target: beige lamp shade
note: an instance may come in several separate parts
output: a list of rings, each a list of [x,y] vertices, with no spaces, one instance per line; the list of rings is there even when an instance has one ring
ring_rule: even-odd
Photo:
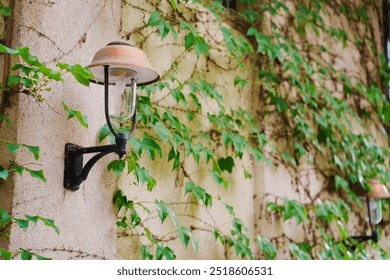
[[[115,84],[117,76],[126,77],[126,85],[131,86],[131,79],[135,79],[138,85],[145,85],[153,83],[159,80],[160,76],[151,66],[145,53],[133,45],[126,42],[118,41],[110,43],[105,47],[97,51],[90,65],[88,66],[94,75],[94,80],[91,81],[101,84],[104,84],[104,66],[109,65],[109,84]]]
[[[378,199],[383,199],[390,198],[390,194],[387,189],[386,186],[377,181],[372,180],[368,180],[367,183],[371,186],[371,190],[369,194],[369,198],[370,197]]]

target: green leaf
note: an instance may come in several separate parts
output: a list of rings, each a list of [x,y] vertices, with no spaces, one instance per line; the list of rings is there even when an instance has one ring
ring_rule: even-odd
[[[282,155],[283,160],[284,160],[290,163],[295,166],[297,163],[295,159],[295,158],[292,157],[288,152],[284,151],[283,150]]]
[[[28,228],[29,224],[29,220],[20,219],[16,219],[15,217],[14,221],[15,220],[17,224],[21,229],[26,230]]]
[[[83,115],[82,114],[80,111],[73,110],[68,107],[63,101],[62,103],[63,107],[65,111],[67,111],[68,114],[67,119],[68,120],[74,117],[78,120],[80,124],[86,128],[88,128],[88,120],[87,116]]]
[[[51,260],[51,258],[47,258],[37,254],[33,253],[33,254],[36,258],[38,260]]]
[[[172,160],[173,159],[174,159],[172,171],[178,168],[179,167],[181,163],[180,162],[180,155],[179,151],[175,151],[175,150],[173,146],[168,154],[168,162]]]
[[[156,248],[156,258],[157,260],[161,260],[165,257],[166,260],[175,260],[176,258],[176,256],[171,248],[165,246],[160,242],[158,242]]]
[[[38,260],[52,260],[49,258],[47,258],[31,252],[27,250],[23,249],[22,248],[21,255],[22,260],[32,260],[33,256],[34,257]]]
[[[46,226],[50,227],[58,234],[59,234],[59,230],[57,226],[55,224],[54,220],[44,218],[40,216],[38,216],[38,219],[42,221]]]
[[[20,175],[24,174],[23,173],[26,169],[24,167],[17,164],[13,161],[11,161],[11,163],[13,166],[13,168],[15,171],[16,172]]]
[[[33,256],[31,252],[28,251],[23,249],[21,253],[21,259],[24,260],[32,260],[32,256]]]
[[[23,147],[24,147],[30,152],[34,155],[35,160],[39,160],[40,156],[40,150],[39,146],[31,146],[24,144],[23,143]]]
[[[141,255],[143,260],[153,260],[153,255],[154,254],[150,253],[148,246],[147,246],[143,244],[141,244]]]
[[[227,171],[228,173],[232,173],[233,168],[235,164],[233,158],[230,156],[229,156],[225,158],[221,158],[218,160],[218,164],[221,170],[223,171]]]
[[[215,240],[218,240],[219,239],[222,245],[225,245],[226,240],[224,235],[219,232],[218,230],[213,227],[212,229],[214,236]]]
[[[305,251],[300,248],[297,244],[291,242],[291,243],[288,244],[290,250],[293,256],[300,260],[312,260],[311,256]]]
[[[11,260],[13,256],[13,253],[4,249],[1,249],[0,247],[0,257],[4,259],[5,260]]]
[[[9,175],[9,171],[6,169],[2,169],[4,170],[0,170],[0,179],[5,180],[7,180]]]
[[[44,175],[43,170],[33,170],[26,168],[24,168],[31,176],[40,180],[43,182],[46,182],[47,181]]]
[[[178,3],[177,0],[169,0],[171,5],[175,12],[176,12],[178,7]]]
[[[106,138],[109,136],[110,136],[114,137],[113,136],[107,124],[106,122],[103,127],[99,135],[99,142],[101,142]]]
[[[178,228],[179,224],[177,219],[174,213],[168,205],[162,200],[158,201],[159,200],[155,200],[156,205],[157,203],[158,209],[158,215],[162,223],[164,223],[165,219],[169,216],[172,220],[177,228]]]
[[[12,218],[5,209],[0,208],[0,217],[1,227],[5,227],[12,219]]]
[[[25,216],[27,219],[35,224],[36,224],[38,220],[38,216],[33,216],[25,215]]]
[[[257,235],[257,240],[259,247],[260,251],[264,253],[266,257],[267,260],[271,260],[276,258],[277,253],[275,245],[270,242],[267,237],[263,236]]]
[[[3,53],[7,53],[13,55],[19,54],[19,50],[14,50],[7,47],[2,44],[0,44],[0,52]]]
[[[160,122],[155,123],[157,124],[152,125],[157,135],[163,140],[164,144],[169,140],[171,136],[170,132],[165,126],[165,125]]]
[[[11,15],[12,11],[12,9],[4,5],[2,4],[4,3],[0,3],[0,16],[2,17],[6,17]]]
[[[177,230],[179,237],[179,238],[183,245],[187,248],[188,246],[188,244],[191,238],[191,234],[187,227],[183,226],[182,227],[177,229]]]
[[[14,143],[11,142],[7,142],[6,145],[7,149],[14,155],[16,155],[16,152],[20,147],[22,145]]]
[[[208,44],[205,41],[202,37],[198,36],[195,41],[195,50],[197,55],[200,56],[203,52],[205,56],[208,56],[209,48]]]
[[[147,26],[157,26],[162,22],[162,18],[160,14],[156,9],[155,11],[153,11],[146,25]]]
[[[66,64],[62,63],[58,63],[57,65],[60,69],[65,70],[71,73],[79,83],[85,86],[89,86],[90,82],[94,77],[92,73],[88,67],[82,67],[81,65],[77,64],[71,66],[71,65]]]
[[[155,158],[155,153],[157,152],[161,159],[162,155],[162,151],[161,148],[152,137],[151,137],[145,132],[143,136],[143,141],[142,139],[141,147],[152,160],[156,159]]]
[[[7,86],[11,88],[19,84],[22,78],[20,76],[16,75],[9,75],[8,77]]]
[[[117,178],[118,176],[119,178],[124,169],[126,164],[125,161],[121,160],[115,160],[111,162],[110,162],[107,168],[109,172],[111,170],[116,173]]]
[[[201,200],[206,207],[211,207],[212,205],[212,198],[202,187],[198,186],[196,186],[193,182],[189,181],[191,182],[187,182],[185,186],[185,194],[190,193],[192,193],[198,201]]]
[[[195,38],[193,34],[191,33],[190,33],[185,36],[185,50],[187,50],[191,48],[193,45],[194,47],[195,42]]]
[[[4,119],[6,122],[6,127],[9,128],[10,128],[12,123],[11,122],[7,116],[0,114],[0,124]]]

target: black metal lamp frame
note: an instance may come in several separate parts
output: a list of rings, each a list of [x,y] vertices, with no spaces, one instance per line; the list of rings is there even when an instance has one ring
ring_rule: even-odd
[[[370,212],[369,197],[366,198],[366,199],[368,215],[369,223],[371,231],[371,235],[353,236],[351,236],[351,238],[356,240],[360,243],[370,240],[372,240],[376,243],[378,242],[379,238],[378,231],[375,224],[374,226],[372,223]]]
[[[107,124],[110,130],[115,137],[116,144],[90,147],[82,147],[68,142],[65,146],[65,159],[64,182],[64,188],[70,190],[74,191],[78,190],[81,183],[87,179],[89,173],[96,162],[106,155],[112,153],[116,153],[121,158],[127,153],[127,141],[134,133],[136,126],[136,110],[134,111],[131,130],[128,135],[116,132],[111,122],[109,114],[109,65],[104,65],[104,80],[105,102],[105,116]],[[83,155],[90,153],[99,153],[94,156],[83,166]],[[133,81],[133,90],[132,94],[134,95],[136,86],[135,81]]]

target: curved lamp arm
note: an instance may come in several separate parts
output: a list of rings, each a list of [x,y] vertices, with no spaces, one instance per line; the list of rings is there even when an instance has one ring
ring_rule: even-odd
[[[108,70],[109,66],[104,65],[104,80],[105,102],[105,116],[107,124],[110,130],[115,137],[116,144],[111,145],[88,147],[82,147],[74,144],[68,143],[65,146],[65,161],[64,184],[64,188],[75,191],[79,189],[80,184],[87,179],[90,171],[97,161],[106,155],[111,153],[115,153],[122,157],[126,154],[127,148],[127,141],[134,134],[136,127],[136,81],[132,79],[132,110],[131,114],[132,118],[132,126],[128,135],[116,132],[111,122],[109,114],[109,91]],[[83,166],[83,155],[89,153],[99,153],[94,156]]]
[[[116,144],[100,146],[90,147],[82,147],[74,144],[68,143],[65,146],[65,161],[64,184],[64,188],[75,191],[79,189],[79,185],[86,180],[88,176],[90,171],[97,161],[106,155],[112,153],[116,153],[121,157],[126,154],[127,146],[127,139],[126,134],[122,133],[118,133],[119,138],[116,138]],[[99,153],[94,156],[83,166],[83,155],[90,153]]]

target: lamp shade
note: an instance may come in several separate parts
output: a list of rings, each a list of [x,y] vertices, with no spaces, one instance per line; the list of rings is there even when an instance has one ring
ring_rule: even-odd
[[[116,84],[116,77],[126,77],[126,86],[131,86],[131,79],[135,79],[138,85],[147,85],[156,82],[160,77],[158,73],[152,68],[146,55],[144,52],[133,45],[126,42],[118,41],[110,43],[105,47],[97,51],[89,67],[94,75],[94,80],[90,80],[95,83],[104,84],[104,67],[105,65],[109,66],[109,84]]]
[[[375,199],[385,199],[390,198],[390,194],[387,189],[386,186],[377,181],[372,180],[368,180],[367,182],[371,187],[371,192],[369,193],[369,197],[371,197]]]

